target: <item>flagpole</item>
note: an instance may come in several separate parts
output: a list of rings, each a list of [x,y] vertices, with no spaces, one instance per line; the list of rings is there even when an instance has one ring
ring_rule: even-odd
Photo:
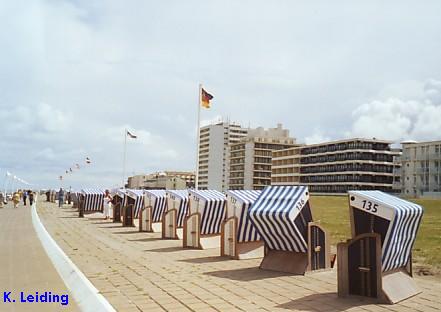
[[[125,129],[124,136],[124,147],[123,164],[123,182],[122,186],[124,190],[125,188],[125,179],[126,163],[126,151],[127,135],[127,129]]]
[[[199,178],[198,180],[199,170],[199,151],[200,131],[200,122],[201,104],[201,100],[202,84],[199,84],[199,92],[197,110],[197,126],[196,145],[196,162],[195,181],[195,189],[198,190]]]

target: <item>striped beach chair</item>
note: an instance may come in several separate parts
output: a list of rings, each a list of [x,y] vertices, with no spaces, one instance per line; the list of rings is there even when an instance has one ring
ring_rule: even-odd
[[[166,199],[167,201],[166,210],[164,213],[162,221],[162,238],[167,239],[183,239],[183,230],[184,218],[186,217],[188,210],[189,198],[189,194],[188,190],[166,190]]]
[[[165,190],[145,190],[144,207],[141,211],[139,221],[139,230],[144,232],[161,232],[162,228],[162,220],[163,214],[166,209],[166,194]]]
[[[57,198],[57,191],[55,190],[50,190],[50,202],[55,203],[55,202]]]
[[[113,217],[113,222],[116,223],[120,223],[123,212],[123,209],[126,197],[126,190],[124,189],[113,189],[111,193],[113,200],[112,199]]]
[[[250,208],[249,213],[250,220],[257,230],[265,244],[265,255],[260,266],[263,269],[278,271],[296,274],[304,274],[308,271],[330,268],[330,262],[329,246],[326,233],[322,227],[313,221],[309,200],[309,194],[307,186],[268,186],[262,192],[258,198]]]
[[[338,245],[338,290],[339,296],[357,295],[376,298],[383,302],[396,303],[419,293],[420,291],[412,279],[412,260],[411,253],[423,214],[423,208],[419,205],[379,191],[348,191],[352,239]]]
[[[128,227],[135,227],[134,219],[138,217],[139,212],[142,208],[144,204],[144,190],[126,189],[125,192],[126,193],[122,217],[123,221],[123,226]]]
[[[222,223],[221,240],[221,256],[229,256],[235,259],[247,259],[263,257],[263,243],[260,236],[250,220],[248,212],[250,207],[257,199],[261,193],[261,191],[253,190],[231,190],[226,192],[227,201],[226,220]]]
[[[75,191],[71,191],[71,194],[72,208],[78,208],[79,206],[79,193],[81,192]]]
[[[196,248],[201,249],[216,248],[220,247],[220,242],[221,224],[225,217],[226,198],[224,194],[218,191],[212,190],[189,190],[189,195],[190,199],[188,211],[188,216],[184,219],[183,238],[183,248]]]
[[[99,212],[103,213],[104,203],[104,189],[97,189],[89,188],[87,189],[82,189],[79,195],[80,200],[79,201],[79,217],[83,217],[85,213],[86,214],[94,213]]]

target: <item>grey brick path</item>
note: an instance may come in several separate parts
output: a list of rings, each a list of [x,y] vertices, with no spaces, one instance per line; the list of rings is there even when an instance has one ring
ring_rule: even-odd
[[[11,203],[8,205],[0,210],[0,311],[78,311],[77,307],[68,291],[42,246],[32,225],[31,212],[31,207],[20,205],[18,209],[13,208]],[[62,306],[58,303],[19,303],[19,293],[22,291],[26,294],[48,291],[59,294],[69,294],[69,306]],[[12,292],[10,299],[16,298],[17,303],[4,303],[3,292]]]
[[[159,234],[140,233],[134,228],[123,228],[119,225],[103,220],[96,215],[80,219],[72,208],[57,209],[54,204],[39,205],[38,212],[47,229],[65,252],[117,310],[122,311],[283,311],[291,310],[308,311],[439,311],[441,307],[441,281],[431,278],[415,278],[424,291],[422,294],[396,305],[377,305],[365,300],[336,298],[336,270],[304,276],[295,276],[259,270],[260,260],[236,261],[218,257],[219,250],[187,250],[181,248],[182,241],[161,240]]]

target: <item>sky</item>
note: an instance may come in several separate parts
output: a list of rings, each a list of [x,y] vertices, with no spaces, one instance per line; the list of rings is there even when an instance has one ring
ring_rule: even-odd
[[[1,0],[0,5],[0,44],[0,180],[6,185],[11,182],[4,177],[7,171],[31,183],[33,188],[60,187],[59,175],[64,175],[63,187],[115,187],[122,184],[124,133],[126,128],[139,137],[127,142],[127,175],[166,170],[194,170],[199,82],[214,96],[211,109],[202,111],[203,123],[223,118],[251,127],[274,127],[281,122],[300,143],[314,143],[351,137],[379,138],[399,142],[412,139],[420,141],[441,139],[441,1],[299,1],[229,0],[217,1],[144,1],[48,0],[25,1]],[[89,166],[84,163],[87,156],[93,161]],[[72,166],[73,174],[64,174]],[[80,164],[80,170],[73,169],[76,163]]]

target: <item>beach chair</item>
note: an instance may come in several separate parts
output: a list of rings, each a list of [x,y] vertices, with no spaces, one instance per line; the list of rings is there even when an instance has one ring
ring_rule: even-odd
[[[50,202],[55,203],[56,199],[57,192],[55,190],[51,190],[50,193]]]
[[[187,214],[188,210],[189,198],[189,194],[188,190],[167,190],[166,193],[166,202],[167,200],[166,208],[162,220],[162,238],[167,239],[183,239],[183,229],[184,219]]]
[[[348,191],[350,219],[352,238],[346,242],[337,244],[338,278],[338,296],[343,297],[350,295],[364,296],[375,298],[382,302],[393,304],[420,293],[420,291],[412,279],[412,261],[411,252],[423,214],[423,208],[416,204],[379,191]]]
[[[166,208],[166,194],[165,190],[145,190],[145,198],[144,207],[141,211],[139,221],[139,227],[140,231],[151,232],[161,232],[162,228],[162,217],[164,212]]]
[[[123,189],[117,189],[112,191],[112,195],[113,199],[112,201],[113,217],[113,221],[114,223],[118,223],[122,222],[121,218],[123,213],[122,213],[125,201],[126,193],[127,192]]]
[[[143,190],[125,189],[125,199],[122,214],[123,223],[123,227],[135,227],[134,219],[138,217],[138,214],[144,204],[144,194]]]
[[[190,202],[189,201],[188,216],[184,219],[183,238],[183,248],[194,248],[203,249],[216,248],[220,247],[220,242],[221,224],[225,217],[225,212],[226,198],[224,194],[218,191],[212,190],[189,190]]]
[[[104,194],[105,196],[104,190],[100,189],[82,189],[79,195],[79,217],[84,217],[85,214],[89,214],[99,212],[103,213],[104,205]]]
[[[265,255],[259,268],[263,269],[303,275],[307,272],[330,268],[330,246],[325,230],[318,224],[313,221],[309,200],[309,194],[307,186],[267,186],[249,210],[249,216],[251,221],[264,241],[265,249]]]
[[[78,208],[79,206],[79,192],[75,191],[72,191],[71,194],[72,208]]]
[[[226,216],[226,220],[222,222],[221,233],[221,256],[228,256],[234,259],[247,259],[263,257],[264,253],[263,242],[255,227],[252,224],[249,218],[248,212],[249,208],[257,199],[261,192],[256,190],[232,190],[226,192],[227,203]]]

